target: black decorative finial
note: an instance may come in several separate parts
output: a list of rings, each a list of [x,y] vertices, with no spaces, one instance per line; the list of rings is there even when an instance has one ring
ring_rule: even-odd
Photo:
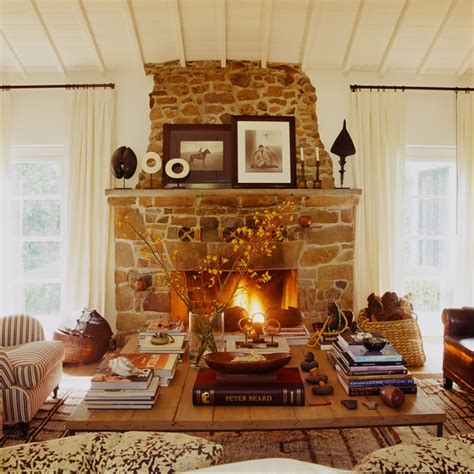
[[[346,128],[346,120],[344,120],[342,129],[331,148],[331,152],[335,154],[340,157],[339,163],[340,165],[340,170],[339,170],[341,181],[341,189],[343,186],[343,176],[345,171],[344,168],[346,161],[346,157],[352,155],[356,152],[354,144]]]

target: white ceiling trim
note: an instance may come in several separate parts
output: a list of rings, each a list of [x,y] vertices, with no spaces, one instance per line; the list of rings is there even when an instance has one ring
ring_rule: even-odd
[[[12,46],[3,30],[0,29],[0,36],[3,40],[3,41],[7,48],[10,52],[13,58],[14,63],[17,70],[22,76],[22,77],[26,78],[28,74],[27,70],[26,69],[22,63],[16,52]]]
[[[266,69],[268,59],[270,44],[270,38],[272,18],[273,0],[263,0],[262,11],[262,32],[260,41],[261,45],[261,67]]]
[[[130,0],[121,0],[122,11],[125,22],[136,56],[137,60],[137,64],[141,68],[145,65],[145,60],[142,46],[140,40],[132,5]]]
[[[418,68],[416,73],[418,77],[422,76],[426,70],[428,66],[429,60],[441,35],[445,29],[449,20],[457,5],[458,0],[452,0],[445,15],[428,48]]]
[[[216,12],[217,43],[218,55],[221,63],[221,67],[224,68],[226,67],[227,54],[226,51],[226,2],[221,0],[214,0]]]
[[[53,56],[58,70],[64,77],[67,73],[67,71],[56,46],[52,38],[41,14],[36,4],[36,0],[30,0],[30,3],[35,16],[39,23],[46,37],[51,49],[53,52]]]
[[[353,26],[344,57],[343,62],[343,70],[346,75],[350,70],[352,65],[351,62],[351,56],[354,43],[360,23],[365,4],[365,0],[360,0],[357,13],[354,21]]]
[[[171,16],[175,31],[176,41],[177,56],[182,67],[186,67],[186,60],[185,56],[184,43],[182,29],[182,25],[180,16],[180,12],[178,0],[169,0],[169,4],[171,13]]]
[[[74,9],[77,17],[80,23],[93,52],[97,66],[100,72],[105,73],[106,69],[104,61],[101,54],[94,34],[89,20],[82,0],[76,0],[74,3]]]
[[[390,56],[393,50],[393,47],[399,35],[401,27],[405,19],[408,9],[409,9],[411,0],[406,0],[403,6],[399,16],[395,27],[385,51],[378,69],[379,69],[379,75],[383,76],[388,69],[389,65]]]
[[[474,54],[474,44],[468,51],[466,55],[462,61],[457,71],[457,75],[460,77],[464,75],[468,69]]]
[[[310,0],[308,11],[306,16],[306,20],[303,35],[300,52],[299,59],[301,66],[302,70],[306,70],[309,65],[309,57],[312,44],[313,45],[318,28],[319,24],[319,17],[320,19],[318,4],[317,0]]]

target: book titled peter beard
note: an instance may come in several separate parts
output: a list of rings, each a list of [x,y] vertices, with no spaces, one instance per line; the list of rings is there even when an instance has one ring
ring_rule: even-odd
[[[254,381],[245,384],[221,383],[217,378],[217,372],[211,369],[200,369],[193,387],[193,405],[226,405],[255,406],[303,406],[305,402],[305,394],[303,381],[297,368],[282,368],[277,371],[276,377],[272,380],[265,378],[265,382],[260,382],[257,374]]]

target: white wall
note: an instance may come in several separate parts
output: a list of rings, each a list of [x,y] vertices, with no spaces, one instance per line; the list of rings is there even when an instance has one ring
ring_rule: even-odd
[[[15,76],[2,76],[2,84],[25,84],[114,82],[116,86],[117,109],[116,146],[126,145],[132,148],[139,158],[146,152],[150,130],[149,111],[149,94],[153,87],[153,78],[145,75],[143,71],[135,71],[111,73],[105,75],[86,73],[70,75],[66,79],[53,75],[33,75],[26,80]],[[307,73],[316,88],[317,100],[317,113],[321,138],[328,152],[342,126],[343,120],[349,118],[350,84],[423,85],[458,86],[472,86],[472,77],[459,81],[449,77],[426,77],[419,82],[412,76],[388,76],[381,78],[375,74],[356,73],[345,76],[341,72],[309,71]],[[16,90],[12,92],[13,114],[13,122],[12,144],[60,144],[65,143],[66,124],[64,90],[33,90]],[[418,92],[407,92],[407,143],[429,145],[455,145],[455,94],[451,92]],[[353,186],[351,159],[362,159],[357,155],[348,158],[345,186]],[[339,182],[337,157],[333,157],[336,186]],[[113,297],[113,280],[108,291]],[[113,321],[116,317],[109,314],[109,319]],[[134,186],[134,180],[127,185]],[[108,161],[111,157],[101,157]]]
[[[316,109],[318,118],[321,139],[328,152],[341,129],[344,119],[349,119],[351,84],[368,85],[395,85],[472,87],[472,77],[467,77],[460,79],[450,76],[425,76],[419,80],[413,75],[385,75],[382,79],[377,73],[351,73],[347,75],[334,71],[322,71],[310,70],[306,72],[316,89],[317,101]],[[422,145],[451,146],[455,145],[455,93],[446,91],[406,91],[406,142],[410,145]],[[353,179],[351,161],[355,159],[360,159],[357,153],[348,159],[344,181],[345,186],[353,187]],[[339,171],[338,156],[332,155],[336,187],[339,183]]]

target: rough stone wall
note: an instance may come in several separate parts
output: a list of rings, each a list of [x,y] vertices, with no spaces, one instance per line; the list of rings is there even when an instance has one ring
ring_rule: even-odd
[[[187,63],[187,67],[183,68],[176,62],[160,64],[146,64],[145,73],[154,75],[154,87],[150,95],[150,110],[151,129],[148,150],[162,154],[163,125],[167,123],[176,124],[188,123],[211,124],[230,123],[230,115],[288,115],[295,116],[296,133],[296,147],[298,187],[305,187],[300,165],[300,147],[304,149],[306,179],[311,180],[315,178],[316,146],[320,151],[320,176],[323,188],[334,188],[332,162],[320,139],[316,111],[316,95],[314,87],[298,65],[276,64],[261,69],[258,62],[240,61],[227,61],[227,68],[221,68],[218,61],[196,61]],[[137,188],[150,187],[150,180],[145,172],[141,172]],[[161,188],[161,179],[153,177],[153,187]]]
[[[226,241],[226,235],[236,227],[245,224],[254,211],[262,208],[273,209],[286,200],[295,204],[295,221],[287,226],[287,238],[278,244],[273,256],[264,262],[262,267],[276,269],[297,269],[298,305],[305,313],[305,317],[325,320],[328,300],[337,301],[343,309],[353,309],[353,295],[354,208],[359,200],[356,192],[336,190],[320,191],[288,190],[207,190],[168,190],[136,191],[136,196],[109,196],[109,203],[115,207],[115,269],[117,328],[120,337],[138,331],[146,320],[161,316],[170,317],[171,301],[167,288],[162,286],[158,278],[157,268],[141,257],[140,249],[141,243],[123,222],[128,220],[141,232],[147,231],[162,238],[170,254],[176,250],[180,256],[180,270],[196,269],[203,257],[208,254],[232,254],[231,244]],[[305,229],[298,224],[299,216],[309,216],[313,223]],[[151,286],[141,292],[134,283],[141,278],[146,279]]]

